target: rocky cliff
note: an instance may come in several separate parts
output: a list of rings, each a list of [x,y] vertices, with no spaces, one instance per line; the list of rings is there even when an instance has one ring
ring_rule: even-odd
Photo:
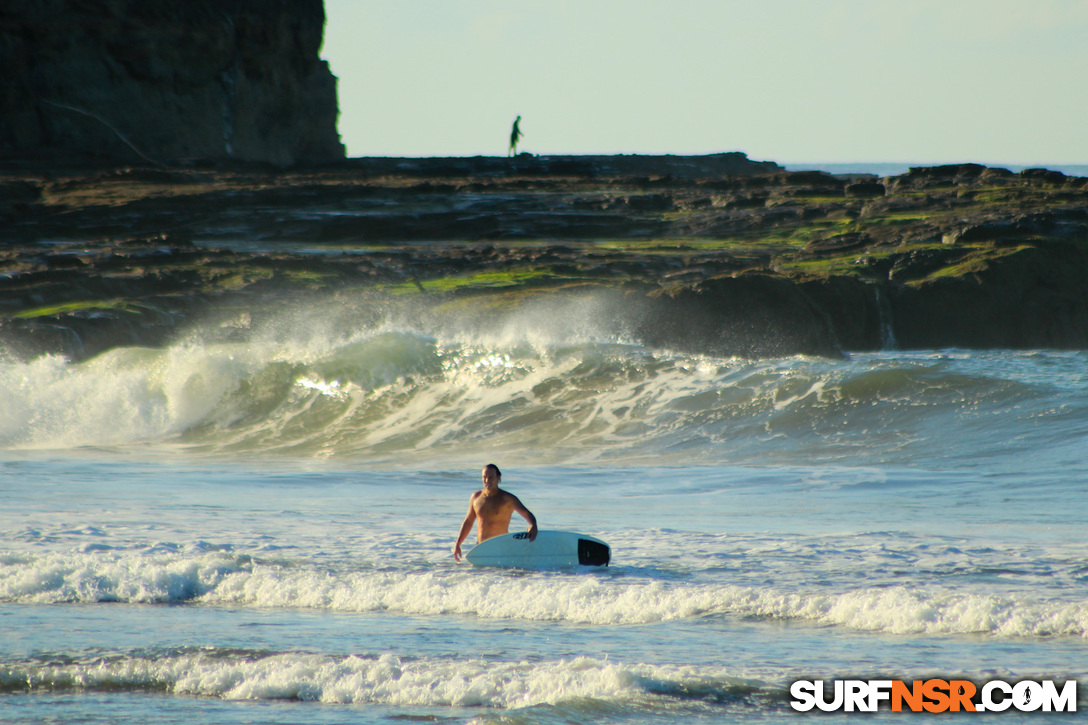
[[[280,171],[224,166],[167,171],[150,167],[0,167],[0,358],[56,352],[82,359],[115,345],[163,345],[197,327],[230,337],[309,301],[323,311],[363,319],[377,315],[421,315],[424,320],[489,327],[532,311],[592,309],[615,336],[657,347],[726,356],[835,355],[891,348],[1088,348],[1088,180],[1036,169],[1017,173],[971,165],[926,168],[883,179],[796,172],[734,154],[708,157],[544,157],[445,159],[352,159],[333,166]]]
[[[171,162],[193,159],[227,159],[284,164],[342,159],[345,154],[336,130],[337,104],[335,76],[318,56],[325,21],[322,0],[4,0],[0,9],[0,152],[57,156],[94,154],[124,160]]]

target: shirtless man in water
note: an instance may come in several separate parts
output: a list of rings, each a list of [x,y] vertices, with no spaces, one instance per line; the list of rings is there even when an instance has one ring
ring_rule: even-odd
[[[455,560],[459,562],[462,557],[461,546],[471,530],[473,522],[477,521],[477,543],[493,537],[507,534],[512,516],[515,511],[530,523],[528,533],[530,541],[535,541],[538,531],[535,516],[512,494],[499,488],[501,473],[495,464],[489,464],[482,469],[483,488],[473,493],[470,499],[470,507],[460,530],[453,552]]]

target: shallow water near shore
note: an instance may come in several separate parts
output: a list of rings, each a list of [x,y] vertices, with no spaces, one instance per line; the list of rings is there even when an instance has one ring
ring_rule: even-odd
[[[78,364],[55,358],[0,363],[6,419],[0,426],[0,701],[5,722],[342,722],[614,723],[794,721],[788,691],[792,680],[848,677],[1082,680],[1088,677],[1088,513],[1080,504],[1088,471],[1088,355],[1078,352],[882,352],[836,361],[802,358],[749,361],[677,354],[594,333],[558,340],[539,325],[490,335],[386,327],[331,337],[314,331],[228,344],[192,340],[163,350],[119,349]],[[608,569],[549,572],[484,570],[453,563],[450,548],[483,462],[500,464],[505,482],[549,528],[585,531],[614,546]],[[1006,713],[1002,721],[1037,721],[1044,715]]]

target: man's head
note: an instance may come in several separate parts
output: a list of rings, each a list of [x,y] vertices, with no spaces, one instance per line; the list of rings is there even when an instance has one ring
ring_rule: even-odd
[[[501,472],[497,466],[489,463],[482,469],[482,479],[485,486],[492,484],[496,486],[501,482]]]

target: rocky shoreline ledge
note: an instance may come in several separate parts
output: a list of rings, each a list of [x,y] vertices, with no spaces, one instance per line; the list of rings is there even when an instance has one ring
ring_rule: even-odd
[[[165,345],[198,327],[235,338],[293,303],[315,303],[344,315],[380,315],[392,308],[481,320],[558,300],[592,298],[629,338],[651,345],[725,356],[839,355],[885,348],[1088,348],[1088,180],[1040,169],[1015,172],[969,164],[923,168],[886,178],[786,171],[774,163],[749,161],[742,153],[695,157],[604,156],[420,159],[350,159],[336,164],[284,170],[245,165],[113,166],[8,158],[0,168],[0,357],[26,359],[49,352],[81,360],[118,345]]]

